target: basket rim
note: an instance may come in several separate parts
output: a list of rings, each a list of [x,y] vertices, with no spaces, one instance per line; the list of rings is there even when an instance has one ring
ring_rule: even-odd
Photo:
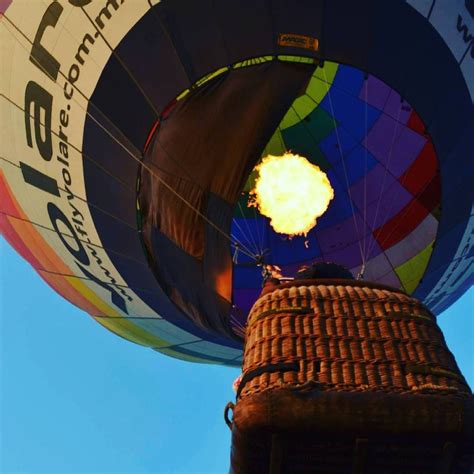
[[[271,285],[263,288],[260,297],[281,289],[296,287],[307,286],[305,287],[322,285],[327,286],[342,286],[363,287],[373,289],[387,290],[393,292],[403,294],[412,297],[402,289],[383,284],[373,282],[365,280],[345,279],[334,279],[326,278],[324,279],[302,279],[294,280],[276,285]]]

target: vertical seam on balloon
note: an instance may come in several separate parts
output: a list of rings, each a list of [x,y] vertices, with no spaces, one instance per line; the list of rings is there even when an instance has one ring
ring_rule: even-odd
[[[80,108],[84,110],[87,115],[91,117],[94,122],[101,128],[122,148],[139,164],[140,164],[159,180],[166,188],[180,199],[202,218],[223,235],[232,242],[232,236],[228,234],[211,221],[202,213],[177,192],[160,177],[157,175],[149,165],[145,165],[139,156],[134,155],[118,138],[113,135],[85,109],[76,101]],[[18,29],[14,23],[5,16],[5,17],[22,35],[28,42],[32,43],[21,30]],[[253,255],[249,249],[239,243],[241,247],[250,257],[255,259],[255,255]],[[0,94],[3,97],[18,108],[24,111],[20,106],[7,97],[2,94]],[[70,146],[78,151],[82,156],[87,158],[87,155],[81,151],[76,147],[68,142],[67,142]],[[73,87],[88,101],[87,97],[75,86]],[[98,166],[102,168],[100,165],[89,157],[90,160]],[[50,128],[49,129],[52,133],[59,137],[60,136]],[[64,74],[60,71],[58,72],[65,78]],[[118,180],[118,178],[111,174],[111,176]]]
[[[332,112],[332,117],[334,122],[335,128],[336,137],[338,142],[341,159],[343,166],[347,189],[349,195],[349,199],[352,211],[352,215],[361,254],[362,254],[362,249],[360,243],[360,236],[358,226],[356,221],[354,207],[348,181],[347,172],[341,144],[339,137],[339,133],[337,128],[338,124],[335,117],[334,110],[330,93],[330,89],[328,84],[325,70],[323,69],[323,74],[324,74],[327,86],[327,92],[328,98]]]

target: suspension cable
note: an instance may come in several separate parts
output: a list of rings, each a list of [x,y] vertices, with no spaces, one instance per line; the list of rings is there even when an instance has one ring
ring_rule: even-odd
[[[189,207],[200,217],[204,220],[227,239],[234,245],[236,243],[240,250],[251,258],[256,259],[256,256],[244,245],[221,229],[183,197],[159,176],[155,172],[148,164],[143,162],[140,158],[135,155],[118,139],[89,113],[80,103],[73,99],[80,108],[106,133],[134,160],[142,166],[162,184],[166,188],[179,199]],[[32,46],[33,42],[5,15],[3,16]],[[2,93],[0,95],[9,102],[24,112],[28,114],[24,109]],[[74,149],[83,155],[86,159],[90,159],[80,150],[69,142],[64,141]],[[85,95],[77,86],[73,85],[78,92],[87,102],[89,99]],[[45,124],[41,123],[45,129],[49,131],[59,138],[59,135],[50,128],[47,128]],[[60,75],[67,80],[67,77],[59,70]],[[101,167],[98,163],[91,159],[95,164],[105,170],[105,168]],[[24,47],[14,35],[13,36],[22,47]]]
[[[348,192],[350,205],[351,207],[353,220],[357,238],[362,261],[363,265],[365,262],[361,244],[360,239],[360,235],[357,223],[355,216],[355,211],[354,206],[352,201],[352,197],[349,184],[348,176],[340,140],[336,121],[335,116],[333,104],[331,97],[329,85],[324,66],[322,69],[324,75],[328,98],[331,110],[332,117],[335,128],[335,132],[338,144],[338,147],[343,167],[344,175]]]
[[[401,101],[400,106],[398,111],[397,118],[394,125],[393,133],[387,162],[385,168],[379,195],[377,201],[376,211],[374,217],[371,229],[375,228],[379,212],[385,185],[386,180],[391,160],[393,153],[393,149],[396,139],[397,132],[399,127],[399,120],[401,113],[402,105]],[[369,247],[369,254],[374,247],[376,240],[374,235],[374,239],[370,242]],[[389,211],[391,211],[395,200],[392,200]],[[386,215],[390,215],[388,211]]]

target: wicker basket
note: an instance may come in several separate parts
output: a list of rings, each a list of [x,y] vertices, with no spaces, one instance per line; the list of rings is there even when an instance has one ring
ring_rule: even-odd
[[[471,473],[472,453],[474,449],[474,404],[471,392],[458,368],[433,315],[418,300],[391,288],[350,280],[303,280],[265,290],[250,312],[246,337],[242,380],[239,386],[234,414],[232,468],[235,473],[273,472],[375,472],[425,473],[447,472]]]

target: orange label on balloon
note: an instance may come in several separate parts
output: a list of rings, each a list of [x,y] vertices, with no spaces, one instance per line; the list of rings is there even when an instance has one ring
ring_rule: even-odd
[[[279,35],[278,42],[280,46],[294,47],[308,49],[315,51],[317,51],[319,47],[319,42],[317,38],[315,38],[303,35],[286,33],[284,35],[283,33]]]

